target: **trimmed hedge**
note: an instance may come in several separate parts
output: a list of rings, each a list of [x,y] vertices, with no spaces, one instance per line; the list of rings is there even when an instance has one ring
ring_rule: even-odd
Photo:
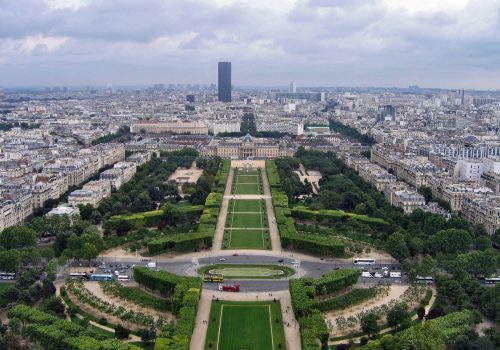
[[[319,308],[321,312],[329,311],[342,310],[354,305],[358,304],[369,299],[373,298],[377,295],[377,291],[373,288],[361,288],[359,289],[354,289],[343,295],[330,300],[322,301],[319,302]]]
[[[128,215],[114,215],[104,223],[106,229],[115,230],[121,221],[125,220],[129,222],[133,229],[138,229],[142,227],[157,227],[163,220],[164,213],[163,210],[155,210],[146,212],[136,213]],[[188,206],[184,205],[179,205],[174,207],[179,211],[179,213],[185,216],[187,222],[195,222],[202,213],[203,211],[203,206],[201,205]]]
[[[280,188],[281,184],[280,185],[280,180],[275,162],[272,160],[266,160],[265,163],[266,168],[266,172],[270,187],[273,188]]]
[[[210,248],[213,243],[213,236],[215,232],[219,210],[223,197],[223,193],[211,192],[207,197],[205,203],[205,207],[200,217],[200,221],[196,232],[185,234],[185,233],[166,236],[148,242],[148,252],[153,255],[161,253],[168,250],[174,250],[180,252],[187,252],[202,248]]]
[[[328,295],[342,290],[356,283],[360,275],[360,271],[357,269],[338,269],[327,273],[322,277],[318,279],[314,280],[315,292],[316,295]]]
[[[192,277],[183,277],[172,274],[166,271],[153,271],[144,267],[135,267],[133,272],[135,281],[147,288],[158,291],[162,294],[168,294],[172,295],[172,310],[178,317],[173,333],[162,336],[162,333],[158,339],[155,349],[178,350],[188,350],[192,333],[194,328],[198,304],[201,293],[202,282],[200,278]],[[159,339],[167,339],[162,341],[158,344]]]
[[[272,192],[273,205],[281,241],[282,248],[292,248],[296,250],[317,255],[340,257],[344,255],[345,249],[345,244],[341,241],[335,238],[302,232],[298,233],[295,226],[294,221],[290,214],[294,211],[288,208],[288,198],[285,193],[275,188]]]
[[[320,210],[314,211],[302,206],[296,206],[291,211],[291,216],[299,220],[311,220],[320,225],[330,226],[336,223],[342,223],[348,220],[352,221],[354,220],[364,224],[368,224],[372,229],[379,230],[386,230],[390,228],[390,224],[381,218],[375,218],[364,215],[346,212],[339,210]]]
[[[293,310],[296,318],[299,322],[301,330],[301,335],[302,349],[311,350],[318,350],[319,346],[318,339],[323,343],[328,342],[328,328],[320,312],[319,303],[315,296],[329,294],[345,288],[355,283],[360,275],[358,269],[340,269],[329,272],[319,279],[305,278],[295,279],[290,281],[289,288]]]

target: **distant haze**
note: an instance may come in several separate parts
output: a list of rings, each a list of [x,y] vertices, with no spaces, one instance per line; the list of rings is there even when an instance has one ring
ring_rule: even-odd
[[[217,61],[232,61],[232,81],[234,85],[284,86],[294,79],[298,86],[406,86],[415,84],[428,87],[500,89],[500,0],[238,0],[0,0],[0,86],[87,85],[122,85],[164,83],[217,83]]]

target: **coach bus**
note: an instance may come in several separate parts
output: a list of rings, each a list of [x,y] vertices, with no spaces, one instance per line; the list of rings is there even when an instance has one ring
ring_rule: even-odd
[[[434,278],[431,276],[416,276],[416,281],[418,282],[430,284],[434,282]]]
[[[216,282],[218,283],[223,282],[224,279],[223,274],[208,274],[203,276],[203,281],[206,282]]]
[[[0,280],[14,280],[16,278],[16,274],[15,273],[5,272],[0,272]]]
[[[70,278],[76,280],[78,279],[83,280],[88,280],[89,278],[88,274],[84,272],[74,272],[70,273]]]
[[[484,278],[483,282],[486,284],[493,284],[500,283],[500,277],[491,277],[489,278]]]
[[[367,259],[355,258],[354,260],[354,264],[361,265],[373,265],[375,264],[375,260],[373,259]]]
[[[90,280],[95,281],[108,281],[113,280],[113,275],[111,274],[93,274],[90,276]]]

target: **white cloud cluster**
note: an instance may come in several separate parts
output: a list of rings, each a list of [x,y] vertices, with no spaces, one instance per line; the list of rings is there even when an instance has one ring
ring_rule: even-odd
[[[219,0],[45,0],[0,0],[0,78],[1,85],[50,84],[96,84],[112,82],[118,84],[165,82],[212,82],[216,80],[216,61],[232,60],[234,83],[244,85],[279,85],[293,78],[303,85],[357,85],[402,86],[415,83],[424,86],[500,88],[500,0]]]

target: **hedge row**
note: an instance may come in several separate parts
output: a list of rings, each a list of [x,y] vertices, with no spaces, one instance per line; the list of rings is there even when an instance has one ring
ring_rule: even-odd
[[[300,326],[302,349],[305,350],[318,350],[320,347],[318,340],[325,342],[328,338],[328,329],[326,324],[318,309],[318,302],[315,298],[315,292],[316,288],[314,284],[314,279],[310,278],[302,278],[300,279],[295,279],[290,281],[289,286],[292,304],[296,319],[299,321]]]
[[[118,341],[114,339],[109,339],[105,340],[104,337],[73,322],[63,320],[39,310],[30,307],[19,303],[8,311],[8,318],[17,318],[21,320],[25,328],[25,332],[31,340],[37,342],[44,348],[58,350],[140,350],[136,346]]]
[[[297,232],[293,219],[291,216],[292,211],[288,207],[288,198],[285,193],[275,188],[272,191],[273,204],[278,228],[280,235],[282,248],[292,248],[295,250],[318,255],[340,257],[344,255],[345,245],[342,241],[334,238],[309,233]]]
[[[162,294],[168,294],[172,295],[171,299],[173,312],[179,317],[172,332],[162,332],[159,339],[166,339],[160,341],[155,345],[155,349],[166,350],[188,350],[192,333],[194,328],[198,304],[201,293],[202,282],[200,278],[190,277],[183,277],[172,274],[166,271],[153,271],[144,267],[135,267],[133,272],[135,281],[144,287],[158,291]]]
[[[376,288],[361,288],[359,289],[355,289],[343,295],[330,300],[323,301],[319,302],[319,309],[323,312],[329,311],[342,310],[354,305],[358,304],[369,299],[374,298],[377,294]]]
[[[318,279],[314,280],[315,291],[315,295],[328,295],[342,290],[356,283],[360,275],[360,271],[357,269],[337,269],[339,270],[334,270],[327,273]]]
[[[148,250],[150,254],[155,255],[170,250],[181,252],[193,251],[202,248],[211,248],[220,206],[222,202],[223,194],[216,192],[212,192],[206,197],[205,208],[200,217],[200,221],[196,232],[185,234],[176,234],[162,237],[158,239],[148,242]]]
[[[280,188],[280,180],[276,165],[274,161],[272,160],[266,160],[265,163],[266,168],[266,172],[270,187],[273,188]]]
[[[124,220],[129,222],[132,228],[136,230],[142,227],[157,227],[163,220],[164,214],[163,210],[153,210],[155,211],[142,212],[129,215],[117,215],[113,216],[104,223],[105,228],[111,230],[116,230],[119,224]],[[176,208],[180,214],[184,215],[186,222],[196,222],[203,211],[203,205],[196,205],[194,206],[176,206]]]
[[[231,160],[224,160],[223,159],[221,168],[219,170],[216,175],[216,183],[217,189],[221,192],[223,192],[228,179],[231,164]]]
[[[345,212],[341,210],[316,210],[318,211],[310,210],[303,206],[297,206],[292,209],[291,212],[292,217],[299,220],[309,220],[314,221],[318,224],[328,226],[338,223],[342,223],[349,219],[358,221],[365,224],[369,224],[372,229],[381,230],[385,230],[390,228],[390,224],[383,219],[370,217],[366,215],[362,215],[358,214]]]

